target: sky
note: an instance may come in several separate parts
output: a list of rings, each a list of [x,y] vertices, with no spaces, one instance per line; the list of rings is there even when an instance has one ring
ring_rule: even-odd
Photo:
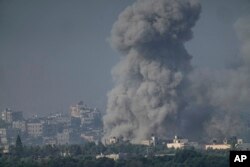
[[[116,0],[74,0],[70,1],[66,0],[45,0],[41,1],[25,0],[0,0],[0,109],[1,111],[8,107],[17,110],[23,111],[26,116],[37,114],[42,116],[50,113],[61,112],[68,112],[70,105],[73,105],[82,100],[89,106],[98,108],[102,111],[105,111],[107,99],[106,94],[113,86],[111,71],[114,66],[120,60],[120,54],[112,49],[108,41],[111,29],[113,24],[122,10],[135,1],[133,0],[120,1]],[[223,68],[230,66],[235,63],[234,58],[239,52],[238,43],[233,26],[235,22],[238,18],[247,14],[250,8],[248,0],[202,0],[202,12],[199,20],[194,28],[194,38],[186,44],[187,49],[193,57],[192,63],[194,67]]]

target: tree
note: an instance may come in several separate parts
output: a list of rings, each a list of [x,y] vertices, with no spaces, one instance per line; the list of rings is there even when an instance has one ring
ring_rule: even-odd
[[[16,156],[20,157],[21,156],[23,151],[23,147],[21,139],[19,135],[18,135],[16,140],[15,151]]]

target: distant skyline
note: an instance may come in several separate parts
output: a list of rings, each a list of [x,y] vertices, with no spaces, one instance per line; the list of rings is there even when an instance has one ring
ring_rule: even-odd
[[[75,104],[82,100],[88,105],[92,107],[97,107],[104,113],[106,105],[106,94],[113,86],[112,78],[110,73],[114,65],[119,61],[120,55],[110,47],[108,40],[112,26],[121,11],[135,1],[131,0],[124,1],[110,0],[99,1],[97,0],[90,0],[82,1],[78,0],[70,1],[63,0],[57,1],[51,1],[47,0],[39,1],[25,0],[21,1],[15,0],[11,1],[5,0],[0,0],[0,109],[1,111],[8,107],[17,110],[24,111],[25,116],[34,114],[43,115],[55,112],[68,112],[70,106]],[[232,59],[239,53],[238,42],[233,25],[239,17],[249,14],[250,4],[245,0],[221,0],[215,1],[203,0],[201,17],[194,28],[194,39],[186,45],[189,52],[193,57],[192,64],[199,67],[222,68],[233,65]]]

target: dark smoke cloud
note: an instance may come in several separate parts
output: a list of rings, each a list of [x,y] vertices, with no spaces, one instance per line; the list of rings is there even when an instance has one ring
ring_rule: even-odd
[[[192,34],[191,30],[199,16],[200,10],[200,5],[196,1],[178,0],[139,0],[132,5],[126,8],[120,15],[112,30],[111,43],[114,48],[126,55],[112,71],[116,85],[114,89],[109,92],[108,97],[107,113],[104,117],[105,138],[110,136],[123,137],[136,142],[148,137],[152,134],[161,135],[165,135],[170,132],[172,128],[175,128],[179,113],[186,102],[182,98],[182,91],[185,87],[186,75],[191,69],[190,63],[191,57],[186,51],[183,44],[192,38]]]

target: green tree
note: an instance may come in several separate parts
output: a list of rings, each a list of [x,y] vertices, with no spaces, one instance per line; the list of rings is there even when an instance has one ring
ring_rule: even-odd
[[[23,151],[23,147],[21,139],[19,135],[18,134],[16,141],[15,150],[16,156],[20,157],[21,156]]]

